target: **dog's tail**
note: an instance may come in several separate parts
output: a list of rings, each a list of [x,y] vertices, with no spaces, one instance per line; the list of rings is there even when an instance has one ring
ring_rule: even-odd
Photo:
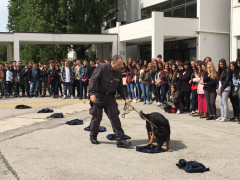
[[[140,111],[140,116],[143,120],[145,116],[145,118],[148,118],[148,115],[143,113],[144,112]]]

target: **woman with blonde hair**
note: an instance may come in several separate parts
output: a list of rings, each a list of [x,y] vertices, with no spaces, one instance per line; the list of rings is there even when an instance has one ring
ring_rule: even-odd
[[[213,63],[212,62],[208,62],[207,65],[207,70],[203,75],[203,82],[204,86],[203,88],[205,96],[206,96],[207,106],[208,111],[209,115],[207,119],[205,120],[216,120],[216,102],[215,104],[216,98],[216,94],[217,76],[217,72]]]

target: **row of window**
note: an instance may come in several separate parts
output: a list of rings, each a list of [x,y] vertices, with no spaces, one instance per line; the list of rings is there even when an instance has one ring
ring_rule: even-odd
[[[151,12],[153,11],[157,11],[164,12],[164,16],[167,17],[173,17],[192,18],[196,18],[197,16],[197,0],[168,0],[168,1],[152,6],[145,8],[144,7],[141,11],[141,18],[143,19],[150,18],[151,16]]]

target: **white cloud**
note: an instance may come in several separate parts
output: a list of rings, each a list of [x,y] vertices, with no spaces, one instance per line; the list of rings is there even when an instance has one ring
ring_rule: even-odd
[[[8,30],[6,28],[8,21],[8,7],[7,9],[8,4],[8,0],[0,0],[0,32],[7,32]]]

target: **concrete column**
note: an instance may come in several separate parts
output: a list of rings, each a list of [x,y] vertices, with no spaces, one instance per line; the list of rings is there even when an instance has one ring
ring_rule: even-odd
[[[7,45],[7,62],[9,62],[13,60],[13,47],[10,43],[10,45]]]
[[[232,41],[231,44],[232,42],[231,47],[231,57],[230,61],[236,61],[237,57],[237,51],[238,47],[236,46],[238,46],[237,41],[237,37],[232,36],[234,37],[232,37]]]
[[[107,44],[103,44],[103,49],[102,47],[103,51],[102,54],[103,52],[103,58],[101,59],[106,60],[107,59],[111,60],[112,59],[111,48],[111,44],[109,43],[105,43]],[[113,51],[112,52],[113,54]]]
[[[118,48],[118,53],[123,59],[125,63],[126,61],[126,42],[120,42],[119,40],[118,46],[119,50]]]
[[[19,42],[19,40],[14,40],[14,60],[18,62],[20,59],[20,50],[19,45],[20,47]]]
[[[117,54],[118,54],[118,43],[117,38],[112,44],[112,52],[111,57]]]
[[[97,44],[97,53],[96,57],[100,59],[101,61],[103,58],[103,45],[101,44]]]
[[[161,12],[152,12],[152,20],[153,20],[152,24],[153,28],[152,39],[152,58],[156,58],[158,54],[161,54],[163,57],[164,60],[164,40],[162,24],[159,22],[163,22],[163,13]]]

